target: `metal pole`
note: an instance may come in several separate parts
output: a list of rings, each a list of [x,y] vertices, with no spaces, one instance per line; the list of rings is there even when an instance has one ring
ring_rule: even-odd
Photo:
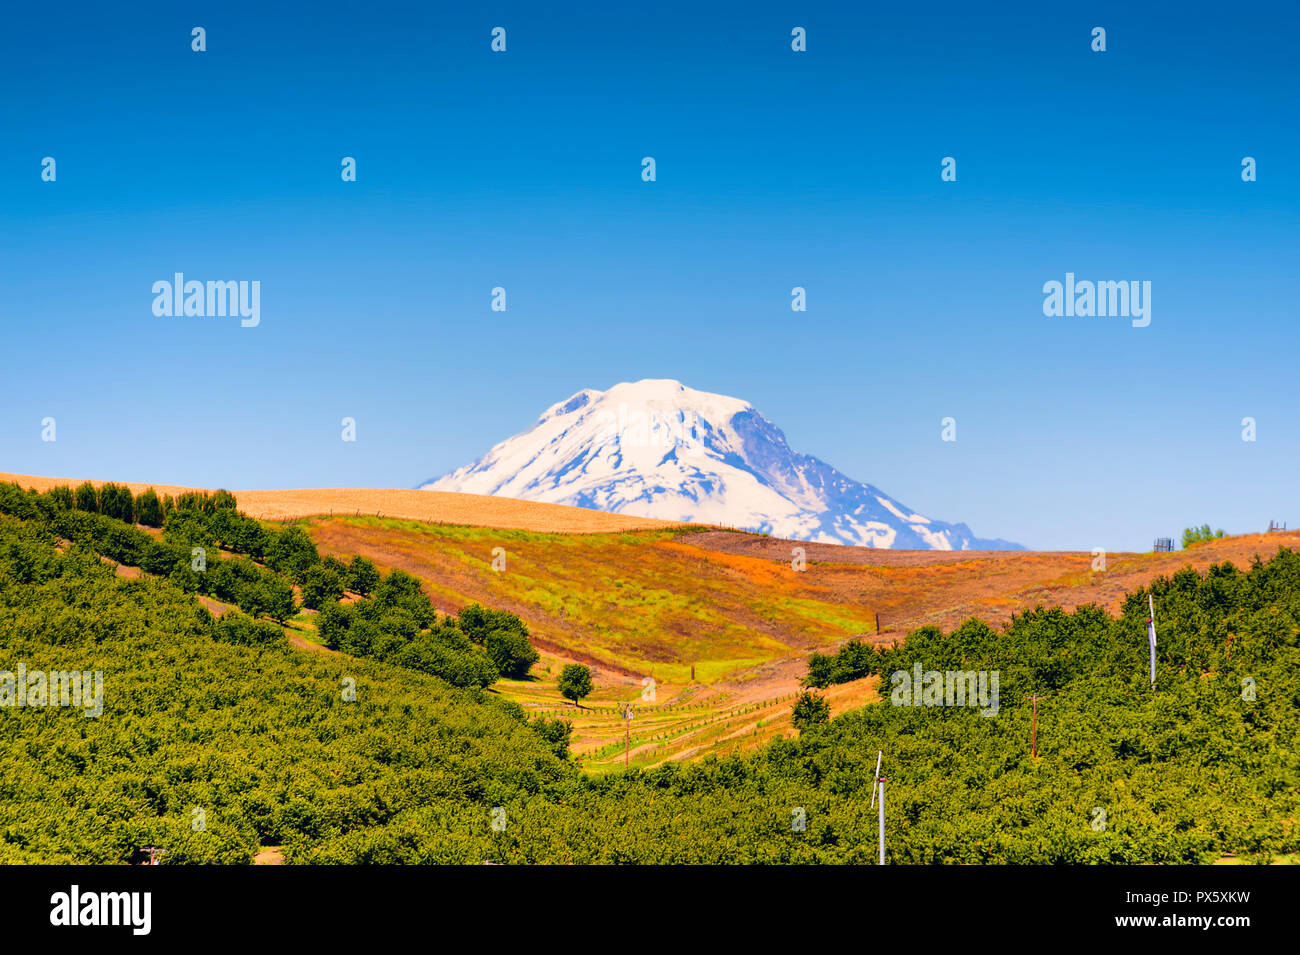
[[[1150,681],[1152,689],[1154,689],[1156,678],[1156,661],[1155,657],[1156,649],[1156,636],[1154,622],[1154,613],[1153,600],[1150,592],[1148,595],[1149,601],[1150,617],[1148,621],[1148,628],[1150,659]]]
[[[880,777],[877,781],[878,788],[879,808],[878,822],[879,844],[879,864],[883,866],[885,863],[885,795],[884,778]]]

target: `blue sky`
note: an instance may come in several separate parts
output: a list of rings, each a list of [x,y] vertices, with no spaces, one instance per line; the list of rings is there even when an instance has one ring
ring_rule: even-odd
[[[1300,445],[1295,367],[1300,294],[1300,70],[1294,52],[1300,12],[1293,2],[1236,9],[1183,3],[927,4],[913,12],[844,4],[483,5],[317,4],[161,4],[10,9],[0,41],[0,264],[5,351],[0,358],[0,471],[230,487],[409,486],[467,463],[575,390],[656,376],[747,399],[785,431],[791,444],[935,517],[1035,547],[1139,549],[1194,522],[1250,532],[1295,514]],[[179,270],[191,278],[260,280],[262,322],[154,316],[151,284]],[[1086,279],[1151,281],[1153,321],[1044,317],[1042,285],[1070,271]],[[791,27],[807,28],[808,52],[790,51]],[[357,158],[358,182],[340,181],[341,157]],[[957,158],[957,182],[940,182],[941,157]],[[507,53],[488,49],[493,26],[507,28]],[[789,310],[794,285],[808,289],[808,312]],[[492,287],[507,288],[508,312],[489,310]],[[1241,182],[1242,156],[1258,160],[1258,182]],[[339,440],[341,417],[357,419],[358,441]],[[207,29],[207,52],[190,51],[191,27]],[[940,441],[942,417],[957,419],[957,442]],[[40,441],[43,417],[57,418],[57,442]],[[1090,50],[1092,27],[1107,29],[1107,52]],[[1244,416],[1258,420],[1258,441],[1240,440]],[[657,182],[640,181],[645,155],[657,159]],[[57,159],[57,181],[40,180],[44,156]]]

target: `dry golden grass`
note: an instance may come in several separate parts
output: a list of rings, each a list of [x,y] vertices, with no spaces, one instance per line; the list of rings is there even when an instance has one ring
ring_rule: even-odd
[[[62,484],[74,489],[85,480],[53,477],[44,477],[0,472],[0,483],[15,483],[24,488],[33,488],[43,493]],[[115,482],[128,487],[134,495],[140,493],[152,486],[159,495],[168,494],[175,495],[189,491],[202,489],[171,485],[136,483],[119,481]],[[98,487],[108,482],[94,479],[91,483]]]
[[[608,533],[679,526],[673,522],[607,513],[583,508],[489,496],[404,489],[334,489],[234,490],[241,509],[251,517],[266,520],[284,520],[320,515],[366,515],[460,525],[555,533]],[[53,478],[0,473],[0,482],[12,482],[43,492],[61,484],[76,488],[84,479]],[[207,489],[170,485],[120,482],[137,495],[152,486],[160,495]],[[98,488],[105,481],[92,481]]]
[[[608,533],[678,526],[672,522],[609,513],[569,506],[482,495],[402,489],[300,489],[235,491],[241,508],[251,516],[270,520],[327,514],[340,515],[367,515],[459,525],[511,529],[548,533]]]

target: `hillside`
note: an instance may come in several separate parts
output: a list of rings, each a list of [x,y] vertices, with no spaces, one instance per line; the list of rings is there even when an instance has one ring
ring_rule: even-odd
[[[831,650],[857,635],[885,647],[923,624],[953,629],[972,616],[1003,627],[1013,615],[1041,605],[1071,609],[1093,603],[1117,614],[1127,593],[1188,566],[1203,571],[1225,559],[1246,567],[1256,555],[1268,557],[1281,546],[1300,547],[1300,534],[1245,535],[1212,541],[1178,553],[1108,555],[1106,573],[1092,572],[1093,555],[1063,552],[910,552],[789,542],[736,532],[677,529],[582,537],[437,526],[377,518],[337,518],[309,521],[308,530],[324,553],[365,555],[384,568],[400,568],[420,578],[439,608],[450,613],[473,601],[504,608],[524,618],[543,657],[542,682],[507,687],[507,693],[538,712],[570,714],[575,720],[574,751],[602,763],[621,766],[623,726],[615,717],[618,704],[633,701],[643,715],[633,726],[643,747],[633,758],[647,765],[714,752],[754,749],[776,735],[790,735],[790,709],[811,652]],[[553,676],[566,661],[584,662],[598,669],[596,702],[606,709],[574,714],[554,691]],[[837,713],[875,698],[872,680],[834,689],[830,702]],[[807,569],[795,572],[789,559],[792,546],[805,547]],[[492,570],[492,550],[505,550],[505,572]],[[656,682],[655,701],[642,700],[647,677]]]
[[[516,780],[557,780],[566,774],[565,766],[500,698],[452,688],[430,675],[352,658],[303,653],[283,642],[256,646],[230,644],[194,599],[162,581],[120,579],[101,561],[58,552],[53,541],[31,524],[0,516],[0,671],[13,671],[21,662],[29,674],[68,669],[103,672],[102,715],[86,719],[79,709],[0,706],[0,863],[84,861],[105,864],[138,861],[143,846],[166,847],[169,862],[249,863],[261,846],[284,846],[289,861],[392,859],[403,832],[417,828],[433,837],[423,843],[422,861],[474,862],[493,857],[493,833],[482,823],[490,808],[479,781],[508,767]],[[357,703],[341,696],[345,678],[357,681]]]
[[[532,682],[503,681],[501,689],[534,714],[559,715],[574,721],[573,752],[595,770],[622,767],[624,728],[617,708],[634,701],[641,715],[634,723],[632,762],[646,765],[758,748],[774,737],[794,734],[789,715],[811,652],[829,652],[855,636],[885,647],[923,624],[951,630],[973,616],[1001,628],[1016,614],[1040,605],[1071,609],[1090,603],[1118,613],[1126,593],[1187,566],[1202,571],[1224,560],[1243,566],[1284,546],[1300,548],[1300,533],[1234,536],[1171,553],[1109,554],[1106,573],[1093,572],[1091,553],[911,551],[783,541],[778,538],[646,521],[650,528],[609,527],[625,518],[567,506],[425,491],[240,491],[240,507],[263,519],[306,518],[305,526],[324,554],[370,557],[383,570],[401,569],[419,578],[438,609],[451,614],[476,601],[520,615],[543,657]],[[577,710],[560,698],[554,679],[566,662],[580,662],[595,668],[597,688],[585,709]],[[864,680],[830,690],[831,712],[840,713],[875,699],[874,680]],[[292,638],[301,646],[314,647],[315,618],[308,612]],[[74,482],[19,475],[18,484],[41,489]],[[794,546],[806,552],[806,569],[797,573],[790,564]],[[505,572],[492,570],[493,548],[504,549]],[[403,508],[438,518],[401,518]],[[644,699],[647,678],[655,681],[654,699]],[[346,499],[357,505],[346,517],[338,515]],[[158,486],[159,493],[182,493],[186,488]]]
[[[889,861],[901,863],[1167,863],[1212,861],[1225,855],[1265,862],[1300,850],[1300,786],[1294,728],[1300,716],[1300,556],[1289,550],[1244,572],[1225,564],[1152,581],[1162,628],[1158,684],[1147,688],[1143,631],[1147,592],[1128,593],[1117,617],[1096,608],[1022,613],[1001,634],[974,620],[948,633],[923,626],[876,658],[877,673],[955,667],[1002,675],[992,709],[879,704],[861,707],[790,740],[772,740],[747,757],[661,764],[644,772],[583,774],[497,694],[451,688],[437,677],[340,653],[324,655],[293,649],[279,626],[226,613],[218,622],[176,583],[149,573],[123,580],[93,547],[122,552],[154,538],[119,522],[0,486],[0,653],[32,676],[71,667],[104,674],[103,709],[92,718],[29,693],[26,707],[13,706],[13,685],[0,675],[0,860],[130,862],[155,845],[167,863],[232,862],[282,856],[287,862],[864,863],[874,855],[875,814],[867,809],[874,751],[884,751],[890,796],[886,833]],[[1026,752],[1030,692],[1043,695],[1036,758]],[[664,736],[667,713],[645,714],[648,734]],[[300,533],[277,530],[268,563]],[[394,572],[375,591],[403,592],[405,578]],[[714,733],[717,720],[700,720],[702,737]]]
[[[382,566],[400,568],[423,579],[439,607],[450,610],[473,600],[485,600],[524,615],[545,645],[579,651],[626,673],[680,679],[694,663],[702,683],[790,654],[800,654],[859,634],[875,638],[875,618],[880,616],[884,643],[923,623],[951,628],[972,615],[1001,626],[1015,613],[1042,603],[1070,608],[1092,602],[1116,612],[1126,591],[1188,565],[1202,570],[1225,559],[1246,565],[1254,555],[1268,556],[1282,546],[1300,546],[1300,533],[1232,536],[1169,554],[1109,554],[1105,573],[1091,571],[1092,555],[1067,552],[910,552],[796,543],[734,532],[675,529],[580,536],[452,527],[372,518],[335,517],[308,521],[309,532],[325,551],[369,556]],[[807,550],[806,570],[795,571],[789,556],[794,545]],[[505,550],[505,572],[492,570],[492,549]]]
[[[675,526],[673,522],[614,514],[578,507],[469,494],[398,489],[325,489],[247,490],[236,491],[243,512],[262,520],[285,520],[317,515],[370,515],[440,523],[509,528],[560,533],[605,533],[646,528]],[[0,480],[44,492],[61,485],[76,487],[83,480],[0,473]],[[119,482],[138,494],[153,486],[158,494],[178,495],[190,491],[213,490],[174,485]],[[97,480],[90,482],[100,487],[106,482]]]

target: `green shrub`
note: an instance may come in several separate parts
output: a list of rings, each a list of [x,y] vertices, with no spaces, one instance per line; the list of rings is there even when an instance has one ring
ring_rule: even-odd
[[[1199,527],[1191,527],[1184,529],[1182,536],[1182,547],[1186,549],[1196,544],[1210,541],[1225,536],[1224,529],[1219,529],[1212,532],[1209,524],[1204,524]]]
[[[361,556],[354,556],[349,566],[347,581],[348,589],[362,596],[369,596],[380,581],[380,575],[373,562]]]
[[[338,600],[344,593],[344,586],[337,572],[324,566],[309,568],[304,574],[301,585],[302,602],[304,607],[318,610],[327,604]]]
[[[809,691],[805,691],[798,697],[792,712],[792,725],[802,733],[815,725],[828,723],[830,716],[829,704],[823,696]]]
[[[581,700],[588,696],[594,688],[591,671],[587,666],[575,663],[566,665],[561,672],[558,682],[558,687],[563,697],[580,706]]]
[[[854,640],[847,644],[836,654],[826,655],[815,653],[810,656],[807,675],[803,680],[803,685],[821,688],[858,679],[879,672],[881,655],[870,645],[860,640]]]
[[[99,497],[99,510],[104,516],[127,523],[135,523],[134,504],[134,499],[128,488],[108,481],[100,488]]]
[[[93,513],[99,513],[99,497],[95,486],[89,481],[85,481],[75,490],[75,505],[78,510]]]
[[[143,525],[156,528],[163,526],[163,515],[161,502],[153,488],[149,488],[135,497],[135,508],[137,522]]]

